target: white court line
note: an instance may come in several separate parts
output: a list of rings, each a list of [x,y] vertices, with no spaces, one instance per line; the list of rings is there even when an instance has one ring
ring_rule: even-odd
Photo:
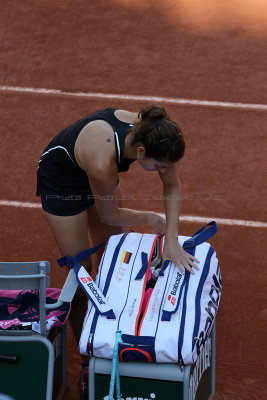
[[[182,215],[179,219],[185,222],[194,222],[207,223],[214,220],[219,224],[225,225],[238,226],[252,227],[261,228],[267,228],[267,223],[265,222],[253,221],[233,219],[218,218],[212,217],[190,216],[186,216]],[[31,202],[10,201],[8,200],[0,200],[0,206],[7,206],[25,208],[41,208],[41,203]]]
[[[0,200],[0,206],[9,206],[13,207],[28,208],[41,208],[41,204],[40,203],[26,202],[14,201],[4,200]]]
[[[248,227],[267,228],[267,223],[265,222],[254,221],[244,220],[233,219],[217,218],[212,218],[196,216],[180,216],[179,220],[189,222],[196,222],[207,223],[213,220],[215,220],[217,224],[228,225],[243,226]]]
[[[230,102],[214,101],[199,100],[175,98],[162,97],[152,96],[144,96],[121,94],[113,94],[93,92],[71,92],[54,89],[36,88],[26,87],[8,86],[0,85],[0,91],[7,92],[15,92],[28,93],[49,95],[62,96],[78,97],[91,98],[114,99],[122,100],[139,101],[154,102],[175,104],[199,106],[204,107],[212,107],[241,109],[250,110],[267,111],[267,105],[263,104],[251,104]]]

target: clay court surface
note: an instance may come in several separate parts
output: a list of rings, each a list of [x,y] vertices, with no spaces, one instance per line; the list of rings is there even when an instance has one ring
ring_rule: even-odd
[[[178,121],[184,133],[187,147],[185,156],[178,166],[183,189],[183,203],[179,233],[190,236],[204,224],[205,220],[217,220],[218,232],[211,240],[220,261],[223,284],[222,302],[217,319],[217,337],[216,400],[263,400],[267,398],[267,347],[266,336],[267,314],[266,286],[267,282],[266,259],[266,197],[267,53],[267,8],[265,0],[202,1],[192,0],[149,0],[145,1],[109,0],[24,0],[1,1],[1,51],[0,66],[1,136],[0,157],[1,169],[0,202],[1,224],[1,261],[47,260],[51,262],[51,287],[61,287],[65,278],[55,260],[60,256],[35,196],[36,167],[43,149],[55,134],[69,124],[100,108],[115,107],[136,111],[145,105],[154,103],[164,105],[171,117]],[[120,177],[125,206],[163,212],[162,189],[157,173],[144,173],[138,165],[133,165],[128,173]],[[78,399],[79,356],[71,332],[68,327],[68,349],[67,390],[64,400]],[[149,232],[149,227],[136,227],[140,232]]]

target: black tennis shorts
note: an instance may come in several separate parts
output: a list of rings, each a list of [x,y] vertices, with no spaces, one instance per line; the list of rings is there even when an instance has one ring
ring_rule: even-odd
[[[80,174],[62,173],[60,175],[58,170],[49,168],[44,162],[37,171],[37,184],[36,195],[41,197],[41,201],[44,211],[53,215],[62,216],[70,216],[78,214],[86,210],[94,204],[94,199],[87,176],[84,174],[81,180]]]
[[[71,216],[76,215],[86,210],[95,203],[91,194],[85,195],[86,194],[81,195],[77,194],[67,194],[45,193],[40,193],[41,201],[43,210],[50,214],[60,216]]]
[[[55,176],[50,174],[45,170],[41,172],[38,168],[37,177],[37,186],[36,195],[41,197],[41,201],[43,210],[50,214],[58,216],[71,216],[76,215],[86,210],[90,207],[95,204],[94,197],[88,182],[88,178],[79,181],[76,177],[67,176],[68,182],[63,183],[62,180],[55,179]],[[119,185],[119,178],[116,184]]]

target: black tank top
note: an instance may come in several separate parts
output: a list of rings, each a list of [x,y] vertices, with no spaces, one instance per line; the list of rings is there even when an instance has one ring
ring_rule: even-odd
[[[72,125],[66,128],[53,138],[44,151],[39,162],[38,171],[38,178],[37,195],[41,194],[43,188],[47,192],[52,192],[56,190],[60,193],[86,193],[91,192],[87,175],[85,171],[81,169],[76,160],[74,153],[74,147],[78,136],[82,129],[90,122],[97,120],[103,120],[110,124],[114,131],[116,155],[116,160],[119,172],[124,172],[128,170],[130,166],[135,160],[123,158],[123,154],[125,141],[125,137],[133,125],[119,120],[115,117],[114,113],[118,108],[109,108],[97,111],[81,119]]]

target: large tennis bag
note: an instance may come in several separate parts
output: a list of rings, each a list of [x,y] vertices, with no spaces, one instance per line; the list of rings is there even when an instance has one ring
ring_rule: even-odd
[[[81,256],[64,262],[74,268],[79,282],[90,298],[79,345],[80,353],[86,355],[91,354],[97,357],[111,359],[116,338],[116,331],[122,331],[122,341],[119,345],[119,361],[143,361],[148,362],[190,364],[195,362],[211,332],[212,326],[220,304],[222,284],[219,266],[215,251],[211,245],[206,242],[217,230],[216,223],[213,221],[198,231],[191,237],[179,236],[179,242],[187,252],[193,255],[200,261],[198,265],[200,269],[193,275],[186,270],[183,276],[172,262],[165,262],[162,268],[158,268],[154,261],[158,263],[164,244],[164,238],[153,234],[125,233],[111,236],[106,246],[95,282],[80,264]]]

